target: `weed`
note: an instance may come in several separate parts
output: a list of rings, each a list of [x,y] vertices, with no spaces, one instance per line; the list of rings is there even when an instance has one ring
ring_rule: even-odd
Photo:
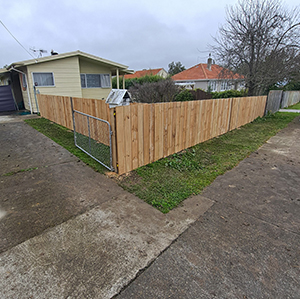
[[[22,169],[15,171],[10,172],[2,175],[3,176],[10,176],[14,175],[18,173],[30,171],[38,169],[38,167],[34,167],[32,168]]]

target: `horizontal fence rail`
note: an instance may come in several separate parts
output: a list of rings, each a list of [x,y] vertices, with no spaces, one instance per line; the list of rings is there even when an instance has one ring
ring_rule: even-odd
[[[82,112],[107,121],[111,125],[112,135],[112,164],[119,174],[123,174],[139,167],[158,160],[162,158],[235,129],[252,121],[256,118],[264,115],[267,97],[262,96],[222,99],[214,99],[198,101],[146,104],[134,103],[128,106],[122,106],[110,109],[108,105],[101,100],[73,98],[74,110]],[[69,97],[37,95],[42,116],[73,130],[72,111]],[[98,136],[96,132],[90,132],[91,136]]]

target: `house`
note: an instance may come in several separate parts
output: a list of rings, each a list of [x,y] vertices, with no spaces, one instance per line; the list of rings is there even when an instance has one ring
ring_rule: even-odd
[[[207,64],[200,63],[190,68],[172,76],[172,78],[175,82],[176,85],[184,86],[190,89],[196,89],[200,88],[206,91],[223,91],[232,89],[239,90],[244,88],[244,83],[243,76],[234,73],[218,65],[214,64],[212,58],[208,58]]]
[[[165,78],[169,75],[168,74],[163,68],[160,68],[156,69],[150,69],[146,70],[146,69],[138,71],[137,71],[132,74],[125,75],[125,79],[130,79],[143,77],[149,75],[147,76],[154,75],[160,76],[164,78]]]
[[[38,112],[36,93],[52,95],[67,96],[98,99],[106,99],[112,88],[111,77],[116,75],[119,89],[119,76],[123,76],[123,85],[125,81],[124,75],[134,73],[129,70],[127,66],[79,51],[66,53],[58,54],[19,62],[13,63],[5,69],[0,69],[0,75],[3,81],[8,78],[17,104],[24,103],[24,107],[32,112]]]

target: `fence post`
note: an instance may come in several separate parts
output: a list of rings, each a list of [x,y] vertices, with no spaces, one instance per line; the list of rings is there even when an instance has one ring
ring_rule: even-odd
[[[110,110],[109,108],[110,114],[110,122],[112,133],[111,137],[112,155],[112,165],[115,170],[116,173],[119,173],[117,149],[117,137],[116,126],[116,110],[115,108],[111,108]]]
[[[233,98],[230,98],[230,107],[229,116],[228,127],[227,132],[229,132],[231,127],[231,124],[232,112]]]
[[[73,105],[73,101],[72,97],[70,97],[71,108],[72,114],[73,126],[74,138],[74,142],[76,146],[76,132],[75,123],[75,119]]]

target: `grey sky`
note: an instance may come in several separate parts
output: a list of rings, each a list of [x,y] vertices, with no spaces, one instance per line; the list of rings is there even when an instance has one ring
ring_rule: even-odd
[[[208,44],[213,42],[212,38],[216,33],[220,24],[224,23],[226,5],[232,5],[238,1],[232,0],[176,0],[172,1],[162,0],[139,1],[135,0],[86,0],[82,1],[70,0],[54,0],[50,1],[36,0],[18,0],[12,1],[0,0],[0,19],[28,51],[31,48],[47,50],[49,55],[52,48],[59,53],[79,50],[127,65],[131,69],[137,70],[147,68],[156,68],[163,67],[168,71],[168,64],[173,61],[181,61],[186,68],[207,60],[208,52],[204,53],[198,51],[208,51]],[[27,60],[32,58],[10,35],[0,23],[0,68],[15,61]],[[285,2],[290,9],[298,4],[298,0],[289,0]]]

